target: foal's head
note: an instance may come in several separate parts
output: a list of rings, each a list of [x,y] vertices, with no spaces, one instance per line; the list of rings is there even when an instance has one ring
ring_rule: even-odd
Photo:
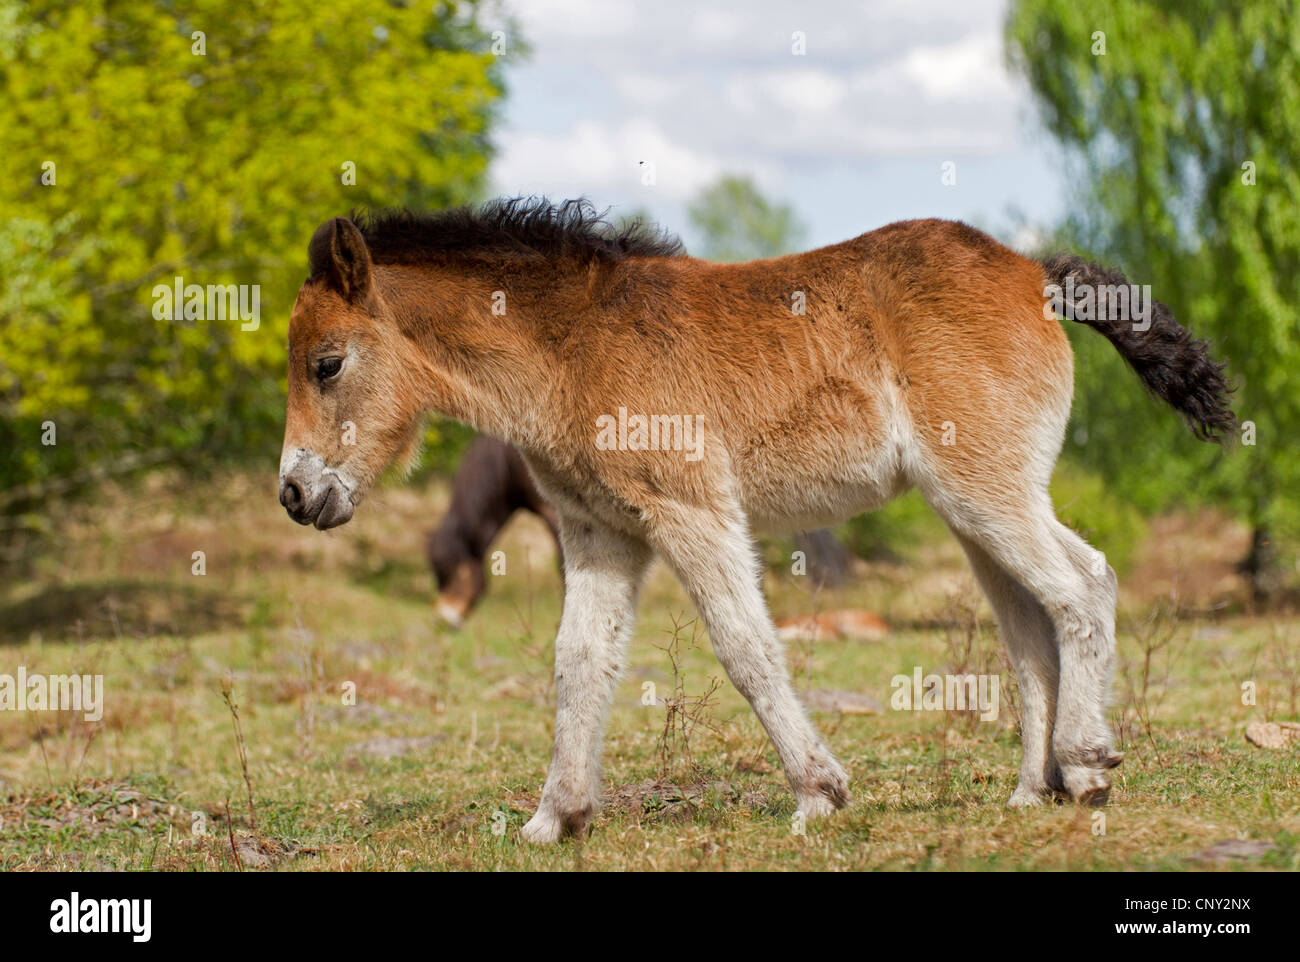
[[[280,466],[280,501],[294,520],[324,529],[344,524],[388,463],[400,454],[415,452],[421,410],[419,381],[422,359],[401,331],[377,284],[371,258],[362,234],[351,220],[336,217],[317,230],[309,245],[311,276],[300,289],[289,323],[287,421]]]

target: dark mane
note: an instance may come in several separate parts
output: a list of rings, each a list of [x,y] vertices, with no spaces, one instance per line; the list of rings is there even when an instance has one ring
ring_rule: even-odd
[[[515,197],[428,213],[396,208],[352,214],[352,219],[362,232],[374,263],[415,263],[445,254],[530,254],[552,259],[596,259],[614,263],[632,257],[675,257],[685,253],[679,238],[639,219],[617,226],[606,220],[607,211],[599,211],[585,198],[554,204],[544,198]]]

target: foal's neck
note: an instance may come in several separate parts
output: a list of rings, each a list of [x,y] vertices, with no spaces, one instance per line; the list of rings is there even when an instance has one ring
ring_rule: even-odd
[[[385,300],[415,350],[408,357],[408,365],[420,374],[423,406],[527,450],[546,447],[547,423],[555,414],[549,401],[562,373],[539,331],[538,316],[573,307],[562,303],[573,287],[563,268],[542,261],[452,261],[414,265],[384,265],[376,268]]]

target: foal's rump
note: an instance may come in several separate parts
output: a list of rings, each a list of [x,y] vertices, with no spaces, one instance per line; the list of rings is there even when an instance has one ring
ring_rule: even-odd
[[[963,224],[928,219],[884,228],[871,244],[872,270],[893,272],[895,289],[886,323],[890,361],[911,432],[906,467],[909,480],[918,484],[937,475],[963,487],[977,487],[996,496],[1007,493],[1008,483],[1046,485],[1061,444],[1073,394],[1073,356],[1067,337],[1055,317],[1046,316],[1043,267]]]
[[[883,332],[914,442],[907,450],[907,476],[951,520],[941,501],[964,500],[967,508],[995,515],[1051,509],[1046,491],[1069,416],[1073,392],[1072,352],[1061,320],[1083,323],[1107,337],[1154,396],[1172,406],[1202,439],[1226,438],[1236,424],[1223,365],[1210,358],[1208,345],[1179,324],[1169,309],[1117,272],[1065,254],[1038,261],[1021,256],[965,224],[931,220],[892,225],[862,238],[868,249],[867,275],[885,273],[871,282],[888,293],[889,311],[881,315]]]

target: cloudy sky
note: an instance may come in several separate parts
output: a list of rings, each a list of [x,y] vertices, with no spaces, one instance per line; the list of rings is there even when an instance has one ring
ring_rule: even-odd
[[[642,207],[692,243],[684,207],[699,188],[723,173],[748,173],[768,194],[792,204],[808,227],[809,246],[839,241],[893,220],[924,216],[967,218],[1012,241],[1013,208],[1035,223],[1049,223],[1062,212],[1058,166],[1050,140],[1037,129],[1027,90],[1004,66],[1002,34],[1006,0],[723,0],[513,0],[508,4],[533,50],[527,59],[517,57],[507,42],[510,93],[492,172],[495,193],[586,197],[618,211]],[[942,183],[943,163],[955,163],[956,185]],[[654,185],[642,184],[646,161],[654,164]],[[795,32],[805,37],[805,54],[793,53]]]

